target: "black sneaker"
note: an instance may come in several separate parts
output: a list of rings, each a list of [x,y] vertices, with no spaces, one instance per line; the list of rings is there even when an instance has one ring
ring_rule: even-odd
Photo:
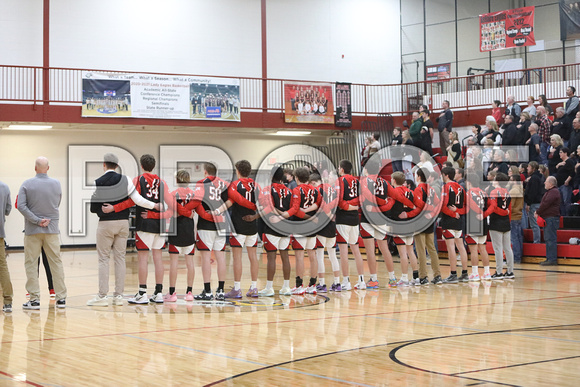
[[[220,301],[225,301],[225,293],[223,289],[217,289],[216,292],[215,296],[215,300]]]
[[[436,275],[438,276],[435,276],[431,282],[431,283],[435,285],[442,284],[443,282],[442,277],[440,275]]]
[[[12,311],[12,304],[4,304],[3,307],[3,312],[7,313],[11,313]]]
[[[421,286],[426,285],[430,284],[429,283],[429,281],[428,277],[425,277],[420,279],[420,284]]]
[[[514,273],[512,272],[506,272],[504,276],[504,278],[509,279],[514,279],[515,277]]]
[[[456,274],[450,274],[446,279],[442,281],[442,283],[447,284],[456,284],[459,282]]]
[[[461,277],[458,278],[458,281],[461,282],[469,282],[469,277],[468,273],[462,273]]]
[[[211,301],[214,299],[213,294],[206,294],[205,290],[204,290],[198,295],[194,296],[194,299],[200,301]]]
[[[552,261],[547,260],[540,262],[540,265],[543,266],[558,266],[558,265],[557,261]]]
[[[503,280],[504,278],[504,277],[503,273],[501,273],[495,272],[491,277],[492,280]]]
[[[29,300],[27,303],[23,304],[23,309],[28,310],[39,310],[40,308],[40,302],[37,300]]]
[[[59,308],[66,308],[66,301],[65,299],[61,299],[57,301],[56,302],[56,307]]]

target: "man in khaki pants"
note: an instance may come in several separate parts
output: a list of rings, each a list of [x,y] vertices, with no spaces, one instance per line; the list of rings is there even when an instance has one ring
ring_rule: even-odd
[[[19,189],[17,208],[25,218],[25,235],[24,240],[25,266],[27,278],[26,287],[31,299],[23,305],[23,309],[30,309],[35,310],[40,309],[40,293],[38,273],[38,259],[42,248],[46,252],[53,277],[54,288],[56,293],[56,307],[65,309],[67,292],[64,282],[64,272],[60,255],[59,224],[59,207],[62,195],[61,185],[58,180],[48,177],[49,163],[46,157],[37,157],[35,164],[36,176],[25,181]]]
[[[3,297],[3,310],[6,314],[12,312],[12,305],[13,291],[10,276],[6,260],[5,247],[4,237],[5,239],[5,231],[4,227],[5,221],[5,216],[9,215],[11,211],[11,204],[10,191],[7,185],[1,182],[0,183],[0,285],[2,289]]]

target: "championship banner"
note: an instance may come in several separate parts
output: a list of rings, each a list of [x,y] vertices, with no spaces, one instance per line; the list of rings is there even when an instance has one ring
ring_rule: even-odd
[[[120,117],[170,119],[219,120],[224,121],[240,121],[239,79],[205,77],[207,78],[145,74],[82,72],[82,117]]]
[[[480,30],[480,52],[491,51],[526,46],[535,46],[534,27],[534,18],[535,6],[530,6],[521,8],[480,15],[479,14]]]
[[[335,125],[339,127],[352,127],[352,119],[351,96],[351,83],[341,83],[337,82],[335,86],[336,99],[336,106]]]
[[[295,82],[284,84],[285,123],[309,123],[334,124],[334,108],[332,96],[332,85],[328,83],[317,83]]]

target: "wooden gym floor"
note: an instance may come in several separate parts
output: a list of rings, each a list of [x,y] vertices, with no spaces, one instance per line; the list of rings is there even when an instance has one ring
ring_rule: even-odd
[[[580,377],[580,267],[557,267],[546,270],[531,264],[516,265],[516,279],[496,282],[386,289],[386,270],[382,262],[379,267],[380,289],[311,296],[276,297],[207,304],[179,302],[164,305],[88,307],[84,304],[97,290],[97,259],[94,249],[62,252],[69,297],[66,310],[57,310],[49,300],[44,273],[41,267],[41,287],[43,291],[40,311],[23,311],[21,306],[25,299],[23,252],[11,252],[8,259],[15,291],[14,312],[1,316],[0,386],[66,386],[279,385],[346,385],[369,386],[393,385],[530,386],[541,385],[576,386]],[[137,290],[136,256],[129,253],[126,292],[127,298]],[[184,294],[185,266],[182,262],[178,277],[178,294]],[[194,293],[203,288],[197,254]],[[265,285],[265,253],[261,260],[259,289]],[[245,258],[243,290],[248,288],[249,264]],[[228,287],[232,286],[231,255],[228,251]],[[281,270],[279,266],[274,288],[281,288]],[[327,283],[331,281],[330,264],[326,259]],[[351,281],[355,280],[355,263],[351,261]],[[153,270],[150,266],[149,286],[153,286]],[[168,278],[167,271],[164,286],[167,292]],[[448,275],[448,267],[443,266],[443,274]]]

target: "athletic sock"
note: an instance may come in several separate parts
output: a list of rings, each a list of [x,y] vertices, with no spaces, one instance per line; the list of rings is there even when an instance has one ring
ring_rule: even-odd
[[[320,277],[319,282],[320,285],[323,286],[325,285],[325,279],[324,277]]]
[[[457,275],[457,271],[451,271],[451,275]]]
[[[359,281],[360,283],[364,283],[365,282],[364,277],[364,275],[359,275]]]
[[[162,293],[163,287],[163,285],[161,284],[157,284],[156,283],[155,288],[154,294]]]
[[[225,281],[218,281],[218,289],[219,289],[223,290],[225,286]]]
[[[266,289],[270,290],[271,288],[272,290],[273,285],[273,281],[267,281],[266,285]]]
[[[258,288],[257,287],[257,281],[252,281],[251,284],[250,289]]]
[[[211,289],[211,285],[210,282],[206,282],[208,283],[204,283],[204,290],[206,294],[210,294],[212,293]]]
[[[490,266],[484,266],[484,274],[490,274]]]
[[[289,288],[289,284],[290,280],[284,280],[283,285],[284,288]]]
[[[414,270],[413,273],[413,279],[418,279],[419,277],[419,272],[416,270]]]
[[[313,286],[316,285],[317,279],[317,277],[311,277],[309,282],[309,286]]]
[[[298,276],[296,278],[296,286],[297,288],[303,285],[303,279]]]
[[[393,272],[388,272],[389,278],[390,279],[394,279],[392,280],[396,279],[394,270]]]
[[[239,282],[234,281],[234,290],[236,290],[236,291],[241,289],[241,283]]]
[[[139,295],[142,295],[146,293],[147,292],[147,288],[146,284],[140,284],[139,287]]]
[[[401,280],[408,281],[408,274],[402,274],[401,276]]]
[[[334,277],[334,284],[340,284],[340,277]]]
[[[472,266],[472,274],[478,274],[478,266]]]
[[[371,274],[370,276],[370,280],[373,281],[377,281],[377,274]]]
[[[462,275],[467,275],[468,271],[465,269],[462,270]]]
[[[175,293],[175,287],[170,287],[169,290],[169,294],[171,295]]]
[[[186,292],[186,294],[190,292],[192,292],[192,287],[188,286]]]

